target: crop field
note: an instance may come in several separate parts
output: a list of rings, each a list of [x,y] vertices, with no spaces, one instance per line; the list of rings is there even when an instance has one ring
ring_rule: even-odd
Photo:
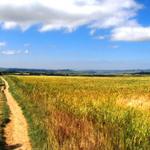
[[[57,77],[35,76],[6,76],[5,79],[9,82],[11,92],[21,107],[28,122],[29,126],[29,136],[30,136],[33,149],[38,150],[146,150],[150,149],[150,77],[72,77]]]

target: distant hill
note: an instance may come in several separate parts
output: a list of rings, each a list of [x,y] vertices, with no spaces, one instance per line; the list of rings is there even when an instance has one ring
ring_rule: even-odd
[[[150,69],[144,70],[78,70],[64,69],[56,70],[40,69],[32,69],[16,68],[0,68],[0,73],[3,74],[16,74],[25,75],[23,74],[30,75],[65,75],[63,76],[72,75],[76,75],[93,76],[105,76],[109,75],[107,76],[120,75],[150,75]]]

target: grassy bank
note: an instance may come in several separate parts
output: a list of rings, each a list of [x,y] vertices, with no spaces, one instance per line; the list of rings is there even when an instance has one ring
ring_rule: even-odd
[[[32,142],[33,149],[44,150],[92,150],[98,150],[105,149],[111,150],[115,149],[128,150],[145,150],[150,149],[150,121],[149,123],[150,115],[149,109],[150,97],[150,77],[115,77],[101,78],[79,77],[24,77],[10,76],[6,78],[10,86],[10,90],[22,108],[29,124],[29,131]]]
[[[8,123],[9,119],[9,110],[6,99],[3,92],[2,91],[2,87],[0,86],[0,148],[2,150],[4,150],[5,145],[4,132],[4,128],[7,123]],[[1,79],[0,80],[0,85],[2,84],[3,83]]]

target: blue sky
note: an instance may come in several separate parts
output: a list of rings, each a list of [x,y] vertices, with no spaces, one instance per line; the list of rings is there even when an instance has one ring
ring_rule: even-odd
[[[149,17],[150,11],[150,0],[127,0],[124,4],[124,0],[106,0],[105,2],[102,0],[62,0],[66,5],[60,4],[60,1],[52,2],[52,0],[45,0],[44,4],[41,0],[34,1],[36,0],[20,0],[22,3],[17,0],[12,1],[10,0],[6,0],[6,2],[0,2],[0,67],[36,68],[55,69],[146,69],[150,68],[150,21]],[[114,1],[118,3],[112,5]]]

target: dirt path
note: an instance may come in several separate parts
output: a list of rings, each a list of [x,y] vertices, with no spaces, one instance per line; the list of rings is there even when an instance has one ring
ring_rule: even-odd
[[[12,96],[8,89],[9,89],[9,86],[7,82],[4,78],[1,79],[5,82],[6,88],[4,91],[4,92],[6,96],[8,105],[10,109],[10,121],[6,127],[4,132],[5,132],[6,141],[7,147],[8,150],[31,150],[31,146],[30,141],[28,135],[28,126],[25,118],[20,107],[19,106]]]

